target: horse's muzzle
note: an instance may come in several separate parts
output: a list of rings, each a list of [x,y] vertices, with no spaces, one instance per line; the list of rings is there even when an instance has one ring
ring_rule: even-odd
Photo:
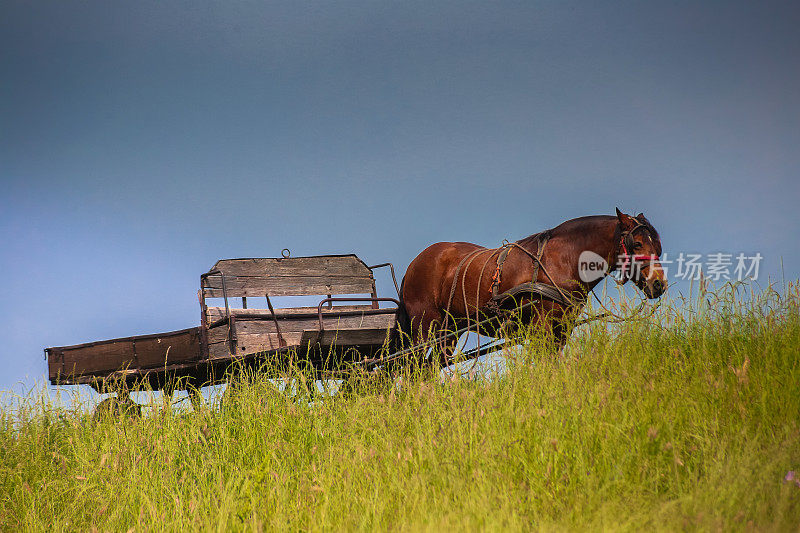
[[[667,281],[660,279],[656,279],[652,280],[648,280],[642,290],[649,299],[654,299],[659,297],[666,291],[667,287]]]

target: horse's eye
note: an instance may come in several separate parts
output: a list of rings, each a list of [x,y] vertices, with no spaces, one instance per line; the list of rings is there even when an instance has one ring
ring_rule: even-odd
[[[633,249],[636,250],[642,248],[643,244],[639,242],[635,242],[633,246]]]

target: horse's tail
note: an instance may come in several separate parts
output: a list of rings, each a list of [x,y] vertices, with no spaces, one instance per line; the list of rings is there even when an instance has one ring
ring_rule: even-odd
[[[407,342],[411,340],[411,320],[406,308],[403,298],[403,288],[405,277],[401,281],[399,299],[399,303],[396,314],[396,324],[393,332],[391,346],[392,351],[395,352],[402,350]]]

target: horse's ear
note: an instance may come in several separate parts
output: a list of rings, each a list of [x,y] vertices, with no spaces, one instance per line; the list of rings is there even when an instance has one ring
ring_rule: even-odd
[[[616,213],[618,218],[620,222],[623,226],[628,227],[634,225],[633,218],[628,215],[623,213],[618,209],[620,208],[616,208]]]
[[[640,212],[636,217],[637,219],[642,220],[646,220],[646,218],[644,214]]]

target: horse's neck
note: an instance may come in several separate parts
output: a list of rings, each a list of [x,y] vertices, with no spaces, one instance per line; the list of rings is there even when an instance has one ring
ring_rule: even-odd
[[[616,231],[617,225],[614,219],[593,222],[581,224],[572,224],[565,227],[559,226],[549,231],[534,235],[520,241],[520,245],[524,246],[529,252],[536,254],[540,237],[547,233],[550,239],[559,241],[557,246],[545,247],[543,262],[546,268],[550,262],[554,282],[564,289],[581,293],[587,293],[602,281],[602,277],[590,282],[581,281],[579,267],[579,259],[582,252],[591,251],[605,260],[609,265],[609,271],[615,269]],[[556,254],[562,256],[557,258],[549,255]],[[564,265],[560,270],[555,265]]]

